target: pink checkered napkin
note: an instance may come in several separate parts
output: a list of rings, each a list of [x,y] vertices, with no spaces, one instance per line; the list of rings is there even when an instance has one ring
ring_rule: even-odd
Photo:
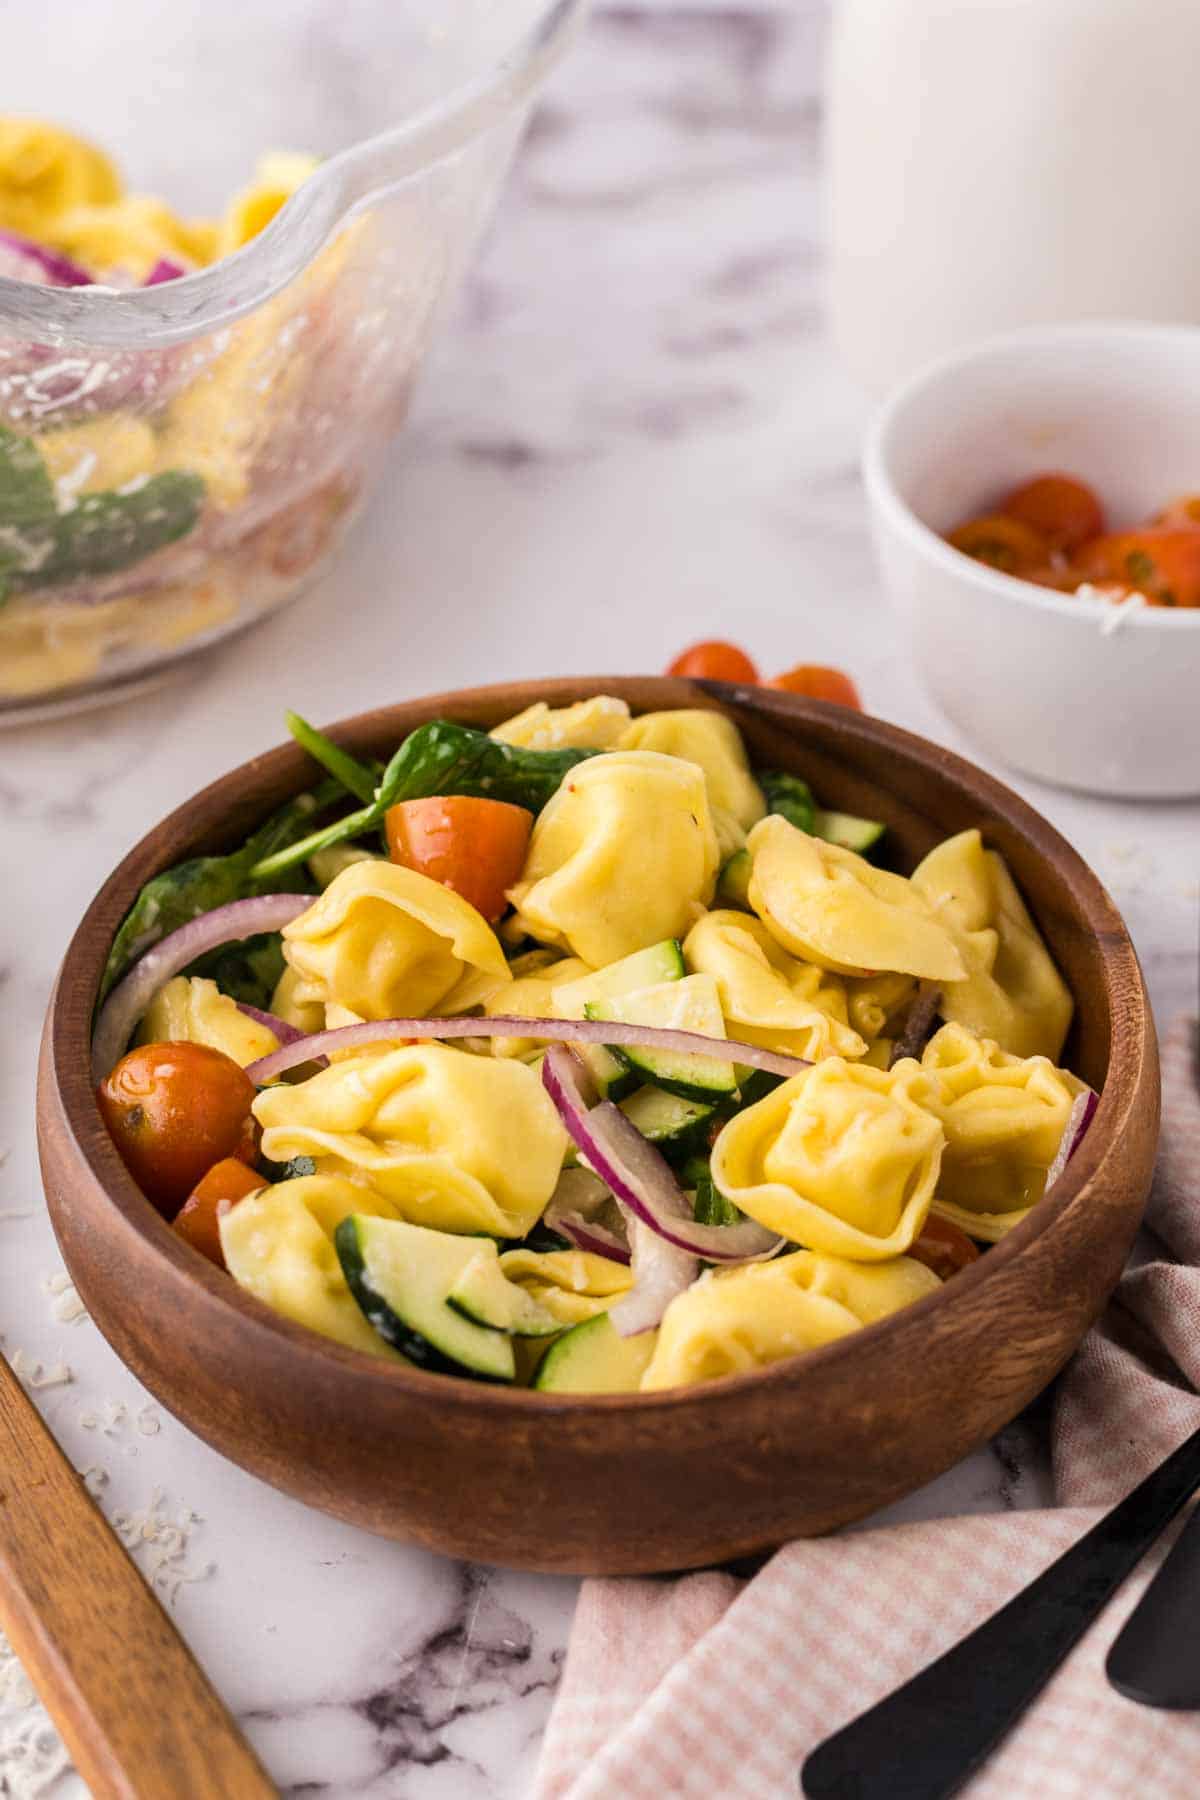
[[[535,1800],[795,1800],[801,1761],[818,1742],[949,1648],[1060,1554],[1200,1422],[1200,1371],[1200,1103],[1195,1084],[1195,1023],[1180,1022],[1164,1050],[1164,1136],[1148,1218],[1169,1256],[1125,1275],[1102,1321],[1089,1335],[1058,1388],[1052,1445],[1059,1509],[921,1523],[790,1544],[748,1582],[710,1572],[668,1582],[619,1579],[586,1582],[535,1784]],[[964,1791],[976,1800],[1193,1800],[1200,1795],[1200,1716],[1142,1709],[1111,1691],[1102,1674],[1108,1648],[1170,1546],[1167,1537],[1128,1582],[1017,1727]]]

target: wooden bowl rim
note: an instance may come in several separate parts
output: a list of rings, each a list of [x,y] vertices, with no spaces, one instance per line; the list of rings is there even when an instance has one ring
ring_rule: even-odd
[[[1137,958],[1123,921],[1099,879],[1062,835],[1011,789],[955,753],[874,716],[776,691],[669,677],[568,676],[447,691],[368,710],[324,728],[334,736],[382,731],[396,715],[454,716],[455,706],[488,707],[500,718],[542,700],[556,706],[601,692],[624,696],[631,687],[658,707],[752,705],[782,722],[809,720],[830,725],[873,750],[905,756],[963,788],[1028,842],[1063,877],[1084,922],[1096,938],[1110,995],[1124,975],[1137,997],[1135,1042],[1111,1036],[1107,1077],[1088,1136],[1053,1189],[1012,1232],[940,1290],[833,1343],[747,1373],[645,1394],[557,1395],[422,1371],[337,1344],[274,1312],[177,1237],[132,1180],[101,1120],[90,1080],[89,1036],[63,1017],[63,991],[86,991],[89,1018],[114,928],[103,917],[114,899],[124,893],[119,919],[138,891],[127,875],[151,835],[184,829],[199,803],[233,802],[257,782],[294,772],[296,793],[312,783],[312,762],[294,742],[284,742],[232,768],[164,817],[127,852],[93,898],[68,946],[48,1008],[46,1029],[53,1086],[80,1160],[112,1209],[117,1238],[130,1231],[156,1250],[201,1306],[239,1320],[253,1341],[261,1334],[288,1343],[298,1358],[340,1365],[357,1377],[361,1391],[405,1392],[463,1412],[538,1415],[595,1413],[607,1417],[736,1404],[742,1395],[816,1378],[853,1359],[863,1343],[911,1326],[936,1308],[969,1302],[1050,1229],[1087,1206],[1090,1184],[1137,1098],[1139,1072],[1149,1046],[1149,1010]]]

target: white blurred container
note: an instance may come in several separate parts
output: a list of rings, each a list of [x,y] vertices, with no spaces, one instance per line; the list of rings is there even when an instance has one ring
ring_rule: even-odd
[[[1200,328],[1115,323],[1016,331],[940,360],[910,380],[881,408],[868,435],[863,468],[884,585],[905,626],[922,683],[946,716],[990,756],[1043,780],[1088,792],[1127,797],[1179,798],[1200,795],[1200,609],[1117,608],[1102,599],[1057,593],[997,571],[953,549],[941,535],[1041,469],[1065,469],[1093,485],[1115,520],[1144,519],[1174,495],[1200,490]]]
[[[1114,317],[1200,323],[1200,186],[1194,174],[1199,141],[1200,0],[837,0],[829,83],[830,299],[835,336],[854,374],[878,393],[926,362],[987,334],[1027,324]]]

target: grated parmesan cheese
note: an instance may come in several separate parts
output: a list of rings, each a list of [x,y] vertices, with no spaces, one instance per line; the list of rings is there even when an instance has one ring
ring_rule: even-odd
[[[51,1298],[51,1316],[57,1323],[79,1323],[87,1320],[89,1316],[70,1276],[64,1269],[41,1278],[41,1291]]]
[[[216,1572],[212,1562],[198,1567],[186,1562],[193,1527],[203,1521],[191,1508],[183,1507],[174,1521],[163,1511],[164,1497],[162,1488],[156,1486],[146,1508],[136,1513],[117,1512],[111,1518],[113,1529],[132,1555],[146,1550],[146,1568],[149,1584],[163,1594],[168,1605],[174,1605],[181,1586],[204,1580]]]
[[[48,1367],[22,1349],[14,1348],[9,1360],[14,1373],[31,1390],[38,1390],[71,1383],[74,1379],[73,1372],[69,1366],[61,1361]]]

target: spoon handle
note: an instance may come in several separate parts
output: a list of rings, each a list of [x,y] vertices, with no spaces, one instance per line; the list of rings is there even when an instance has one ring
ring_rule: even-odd
[[[1105,1670],[1111,1685],[1126,1697],[1144,1705],[1173,1710],[1200,1710],[1200,1513],[1194,1512],[1110,1649]]]
[[[276,1791],[214,1691],[56,1443],[6,1361],[0,1356],[0,1623],[58,1727],[77,1768],[98,1800],[257,1800],[276,1800]]]
[[[809,1800],[943,1800],[962,1786],[1030,1704],[1138,1561],[1200,1484],[1200,1431],[1196,1432],[1062,1556],[990,1618],[914,1678],[818,1746],[804,1763],[800,1783]]]

